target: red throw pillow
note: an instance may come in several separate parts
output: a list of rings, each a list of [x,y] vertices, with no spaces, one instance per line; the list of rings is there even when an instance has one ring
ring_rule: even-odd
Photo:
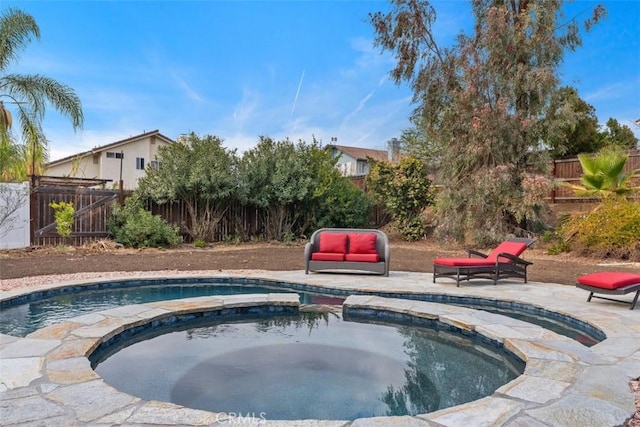
[[[375,233],[349,233],[349,253],[354,254],[377,254],[376,245],[376,241],[377,237]]]
[[[319,248],[318,252],[329,253],[343,253],[343,254],[347,252],[347,237],[346,233],[340,233],[322,232],[320,235],[319,244]]]

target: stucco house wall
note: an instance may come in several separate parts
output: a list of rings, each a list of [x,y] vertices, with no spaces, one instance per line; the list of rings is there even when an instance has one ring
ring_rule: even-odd
[[[343,176],[364,176],[370,171],[369,159],[380,161],[384,161],[389,159],[388,151],[383,150],[379,150],[336,145],[328,145],[325,149],[330,150],[332,158],[338,158],[336,166]]]
[[[156,130],[95,148],[91,150],[51,162],[45,167],[45,175],[52,176],[68,176],[82,178],[93,178],[111,180],[111,184],[106,185],[117,188],[121,175],[121,165],[122,168],[123,189],[132,190],[136,188],[138,179],[144,176],[145,168],[153,166],[158,157],[159,147],[175,142],[161,134]]]

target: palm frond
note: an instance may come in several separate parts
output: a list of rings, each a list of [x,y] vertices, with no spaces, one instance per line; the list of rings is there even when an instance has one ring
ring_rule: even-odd
[[[35,118],[34,115],[27,110],[24,109],[20,111],[20,122],[22,126],[22,132],[25,149],[24,159],[28,172],[38,175],[42,174],[44,164],[48,161],[48,141],[40,125],[40,121]]]
[[[40,30],[35,20],[32,16],[17,9],[9,8],[0,17],[0,71],[4,70],[13,62],[17,61],[19,52],[23,50],[31,41],[32,37],[40,39]]]
[[[80,100],[72,88],[46,76],[36,75],[9,74],[0,78],[5,93],[18,103],[27,104],[39,120],[43,119],[47,103],[51,104],[55,109],[72,120],[72,124],[75,129],[81,128],[83,124],[84,119]]]
[[[578,159],[580,163],[582,170],[584,174],[593,174],[597,173],[598,169],[597,161],[591,155],[582,153],[578,155]]]

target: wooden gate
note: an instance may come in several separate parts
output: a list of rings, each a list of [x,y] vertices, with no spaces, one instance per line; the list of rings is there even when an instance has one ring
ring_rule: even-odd
[[[63,244],[79,246],[90,241],[106,237],[106,231],[107,221],[110,216],[113,203],[117,201],[119,195],[118,191],[77,187],[34,187],[32,195],[31,215],[32,221],[32,233],[31,244],[36,246],[47,245],[59,245]],[[72,203],[75,210],[72,232],[70,238],[63,238],[57,235],[54,211],[50,206],[50,202],[60,202],[62,201]]]

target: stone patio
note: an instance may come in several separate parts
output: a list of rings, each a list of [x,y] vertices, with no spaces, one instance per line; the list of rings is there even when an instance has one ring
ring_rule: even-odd
[[[495,286],[487,282],[475,281],[457,288],[454,282],[444,279],[433,285],[431,274],[391,272],[389,277],[342,274],[310,274],[296,272],[243,272],[242,277],[297,284],[309,290],[328,289],[345,293],[360,292],[416,296],[420,295],[472,297],[498,301],[513,301],[542,308],[581,320],[603,331],[608,338],[590,348],[548,330],[504,316],[438,303],[365,295],[350,296],[345,302],[345,310],[355,313],[374,310],[403,316],[431,319],[458,329],[474,332],[500,344],[527,362],[524,374],[500,388],[491,396],[467,404],[415,416],[366,418],[348,421],[306,420],[295,421],[231,418],[222,412],[214,413],[186,408],[165,402],[145,401],[109,387],[91,368],[87,357],[102,342],[132,327],[145,325],[152,321],[170,322],[179,315],[227,310],[271,310],[298,309],[297,295],[287,294],[241,295],[218,297],[203,297],[128,306],[78,317],[66,322],[38,330],[24,338],[0,335],[0,423],[6,426],[196,425],[201,426],[235,425],[298,426],[557,426],[594,427],[622,425],[636,410],[628,381],[640,375],[640,310],[629,310],[628,306],[601,300],[585,303],[587,293],[570,286],[504,281]],[[237,277],[229,272],[194,272],[173,277]],[[6,300],[25,291],[0,292],[0,300]],[[66,282],[28,290],[78,285],[83,283]]]

